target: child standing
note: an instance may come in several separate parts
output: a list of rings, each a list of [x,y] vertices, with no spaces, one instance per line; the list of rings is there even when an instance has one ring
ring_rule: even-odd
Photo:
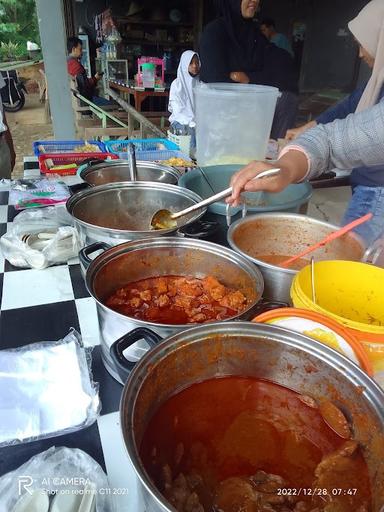
[[[195,114],[193,89],[198,81],[198,77],[200,70],[200,62],[198,54],[190,50],[186,50],[181,56],[177,72],[177,77],[171,84],[168,109],[171,114],[169,120],[173,132],[182,135],[191,135],[191,148],[195,148]]]

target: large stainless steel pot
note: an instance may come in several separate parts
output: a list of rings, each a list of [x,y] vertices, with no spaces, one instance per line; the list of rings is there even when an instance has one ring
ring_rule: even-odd
[[[110,347],[117,339],[138,327],[149,327],[162,337],[187,329],[192,325],[170,325],[147,322],[125,316],[105,306],[105,301],[114,291],[131,282],[160,275],[191,275],[197,277],[212,275],[228,286],[239,289],[248,298],[248,307],[239,317],[249,316],[253,307],[261,298],[263,291],[263,279],[259,270],[245,258],[231,250],[206,241],[178,238],[156,238],[149,240],[140,240],[116,246],[106,251],[93,260],[86,273],[86,285],[89,292],[96,301],[101,336],[102,356],[104,364],[113,377],[120,380],[110,356]],[[148,344],[136,344],[134,354],[130,356],[137,360],[148,348]]]
[[[369,470],[374,504],[373,512],[379,512],[384,504],[384,392],[366,374],[346,358],[323,344],[291,331],[272,326],[242,322],[232,322],[212,325],[204,325],[177,334],[159,344],[145,355],[132,372],[124,388],[120,408],[121,426],[127,451],[141,485],[147,512],[169,512],[174,511],[154,485],[143,467],[138,451],[148,422],[160,405],[177,392],[196,382],[223,376],[245,376],[266,379],[315,398],[326,398],[336,404],[345,414],[353,427],[354,438],[361,443]]]
[[[130,172],[130,167],[129,162],[122,160],[117,160],[106,163],[106,162],[91,163],[80,171],[80,178],[85,182],[92,186],[104,185],[109,183],[131,181]],[[181,176],[181,172],[174,168],[159,163],[142,161],[137,161],[137,181],[158,182],[176,185]]]
[[[229,245],[237,252],[247,257],[259,267],[264,277],[265,283],[265,289],[264,296],[269,299],[290,303],[290,288],[294,277],[298,271],[279,267],[260,260],[257,256],[277,255],[292,256],[299,253],[311,245],[319,241],[332,232],[338,229],[338,227],[322,221],[302,215],[285,213],[266,213],[247,217],[238,221],[232,225],[228,231],[227,237]],[[360,237],[354,233],[350,232],[313,253],[315,260],[343,260],[360,261],[364,254],[365,248],[364,243]]]
[[[74,220],[80,239],[82,247],[97,242],[103,242],[113,245],[119,244],[130,240],[164,236],[175,233],[178,229],[166,229],[154,231],[150,229],[151,218],[156,211],[164,208],[177,212],[202,200],[196,193],[180,187],[163,183],[135,182],[124,182],[97,186],[77,193],[69,198],[66,205],[67,210]],[[205,213],[206,209],[202,209],[197,212],[186,215],[178,221],[178,228],[183,227],[197,220]]]

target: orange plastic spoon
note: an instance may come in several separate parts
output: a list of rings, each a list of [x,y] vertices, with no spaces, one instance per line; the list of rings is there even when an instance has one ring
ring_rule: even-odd
[[[373,213],[369,213],[364,216],[350,223],[336,231],[332,233],[319,242],[311,246],[303,251],[299,254],[290,258],[279,265],[280,267],[285,268],[289,267],[294,261],[303,257],[319,248],[336,239],[340,237],[353,229],[358,226],[368,221],[373,217]]]

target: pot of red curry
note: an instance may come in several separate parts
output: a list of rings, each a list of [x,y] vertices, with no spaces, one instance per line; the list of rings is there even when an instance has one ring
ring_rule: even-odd
[[[229,228],[227,237],[229,245],[237,252],[243,255],[256,264],[263,274],[265,285],[264,294],[266,298],[283,302],[290,303],[290,287],[297,272],[310,263],[310,258],[312,254],[316,261],[333,260],[362,261],[366,247],[363,241],[356,233],[350,232],[318,249],[306,258],[298,260],[289,269],[282,268],[278,265],[290,257],[300,253],[310,246],[320,241],[328,235],[340,228],[339,227],[304,215],[285,213],[265,213],[246,217],[236,222]]]
[[[120,406],[121,426],[127,452],[140,482],[147,512],[381,512],[384,502],[384,394],[374,381],[345,357],[324,345],[297,333],[277,327],[243,322],[231,322],[196,327],[175,335],[159,344],[143,357],[132,372],[124,388]]]
[[[102,358],[107,370],[120,382],[125,382],[129,371],[122,369],[120,375],[110,355],[110,347],[121,337],[139,328],[149,328],[162,338],[166,337],[200,323],[209,323],[240,318],[247,319],[251,317],[253,308],[261,298],[263,291],[263,278],[259,270],[244,257],[227,248],[206,241],[184,238],[161,237],[133,241],[110,248],[101,242],[81,250],[80,256],[83,266],[88,266],[86,273],[86,287],[96,301],[101,338]],[[121,349],[126,359],[137,361],[148,349],[151,343],[136,334],[132,334],[129,341],[119,343],[132,346]],[[91,262],[89,255],[100,248],[105,251]],[[132,335],[137,338],[132,345]]]

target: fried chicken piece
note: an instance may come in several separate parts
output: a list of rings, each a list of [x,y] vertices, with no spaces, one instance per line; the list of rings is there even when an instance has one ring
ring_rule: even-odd
[[[230,292],[226,295],[220,301],[220,305],[232,309],[236,310],[240,310],[246,301],[246,297],[239,291],[233,291],[235,292]]]

